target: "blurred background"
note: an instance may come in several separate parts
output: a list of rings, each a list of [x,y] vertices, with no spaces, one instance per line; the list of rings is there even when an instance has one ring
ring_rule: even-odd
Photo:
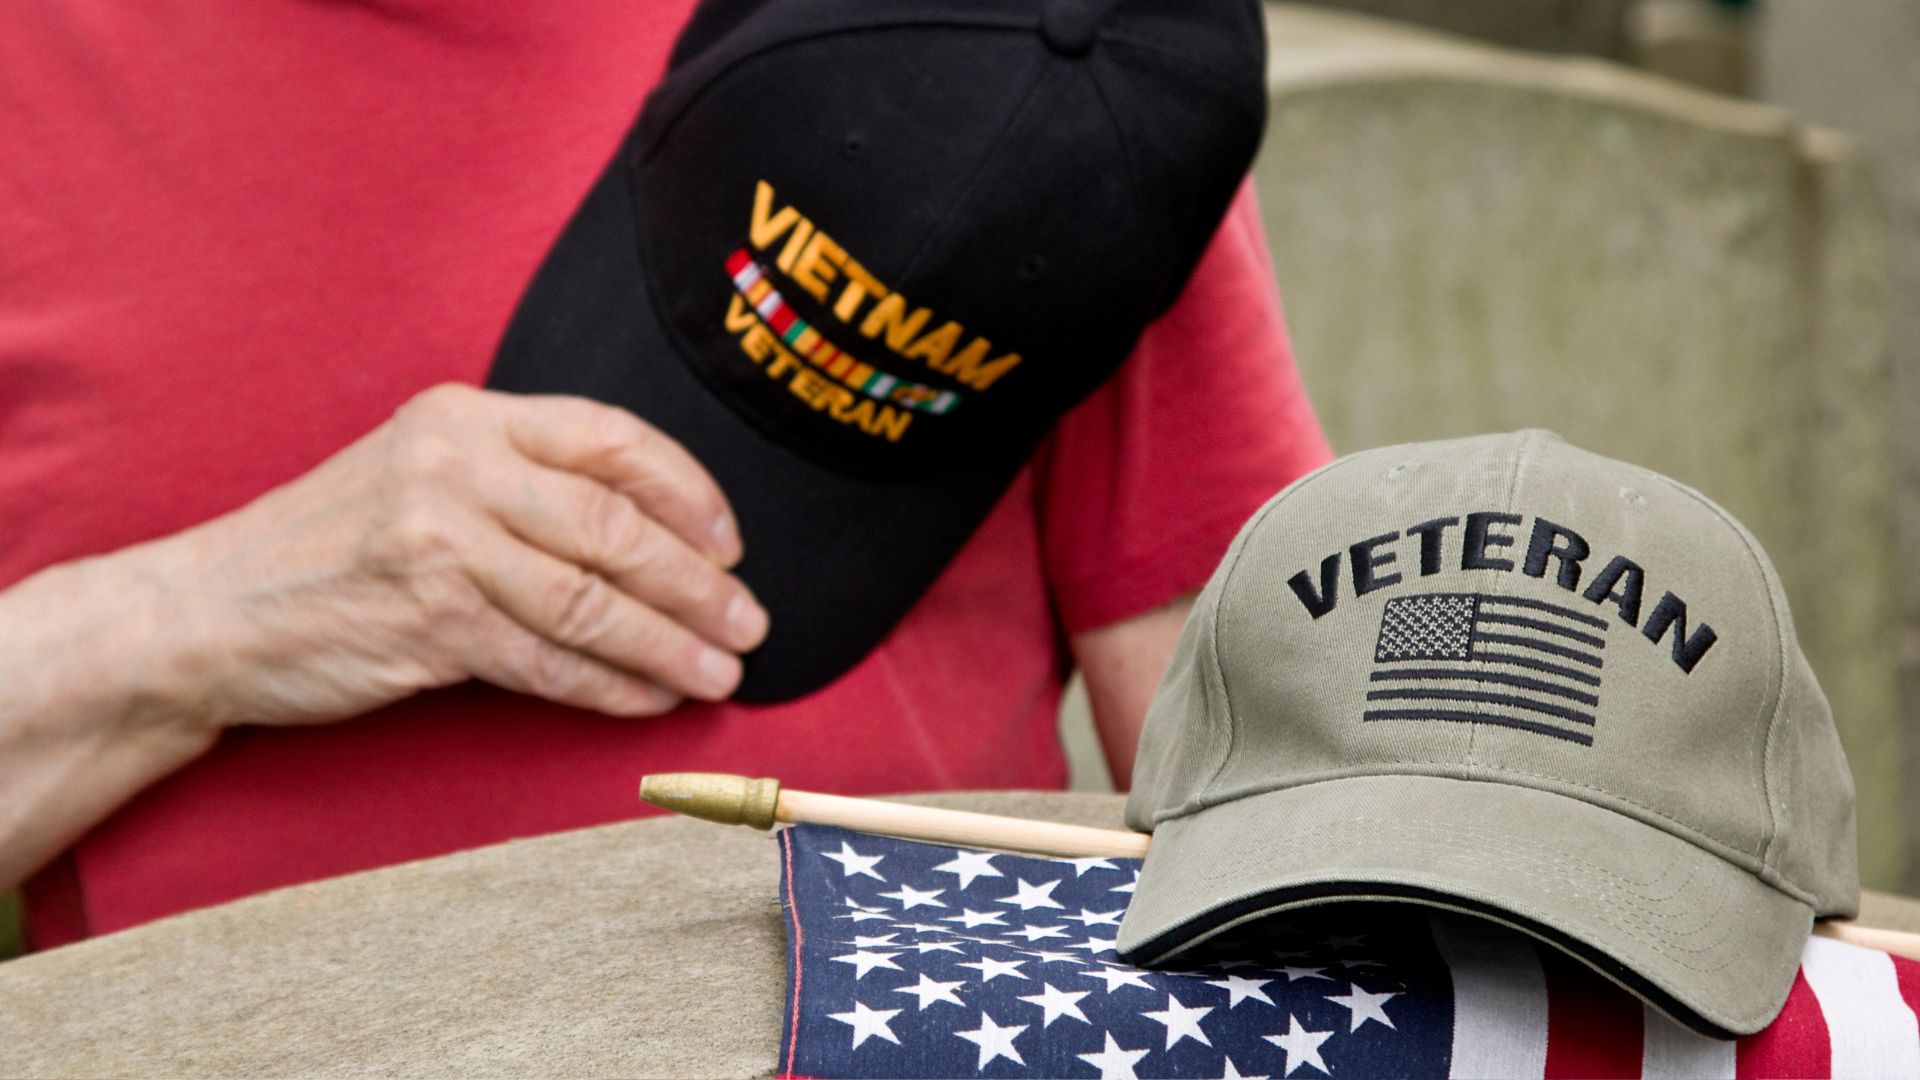
[[[1920,758],[1920,730],[1903,719],[1920,709],[1920,586],[1906,570],[1920,549],[1920,196],[1920,0],[1329,0],[1269,5],[1271,125],[1256,171],[1269,239],[1302,370],[1337,450],[1527,426],[1549,426],[1582,445],[1654,468],[1709,492],[1757,533],[1787,583],[1800,637],[1832,702],[1858,783],[1862,869],[1867,886],[1920,895],[1920,786],[1904,779]],[[1077,688],[1062,719],[1078,789],[1110,788]],[[0,958],[17,951],[12,896],[0,897]]]
[[[1920,698],[1920,585],[1910,575],[1920,540],[1920,0],[1324,0],[1269,5],[1271,123],[1255,175],[1299,364],[1336,450],[1529,426],[1551,427],[1578,444],[1653,468],[1708,492],[1756,533],[1783,575],[1801,640],[1831,701],[1857,782],[1863,880],[1868,887],[1920,895],[1920,788],[1905,777],[1920,760]],[[1079,789],[1104,789],[1108,782],[1077,689],[1062,719]]]

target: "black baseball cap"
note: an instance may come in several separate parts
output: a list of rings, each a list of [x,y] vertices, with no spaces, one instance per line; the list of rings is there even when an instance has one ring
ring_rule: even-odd
[[[1147,324],[1175,300],[1250,164],[1265,120],[1263,32],[1256,0],[710,0],[695,11],[639,118],[535,275],[504,336],[487,381],[498,390],[580,394],[627,408],[682,442],[717,479],[738,517],[747,555],[736,571],[772,615],[768,639],[747,658],[739,699],[771,702],[805,695],[845,673],[885,636],[964,544],[1056,420],[1118,368]]]

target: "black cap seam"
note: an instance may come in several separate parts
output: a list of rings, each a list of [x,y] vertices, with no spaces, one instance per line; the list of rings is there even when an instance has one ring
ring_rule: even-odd
[[[1009,131],[1032,107],[1041,86],[1058,70],[1058,66],[1043,58],[982,152],[974,162],[965,183],[957,191],[941,217],[927,232],[911,256],[907,258],[898,274],[897,286],[903,288],[912,285],[923,258],[956,219],[962,206],[976,189],[990,162],[999,157]]]
[[[1116,110],[1095,64],[1086,64],[1083,69],[1102,106],[1102,111],[1115,141],[1122,164],[1127,185],[1129,202],[1137,219],[1148,220],[1138,162],[1119,120]]]
[[[1219,98],[1252,118],[1264,120],[1266,94],[1263,58],[1248,57],[1254,62],[1241,72],[1224,72],[1219,68],[1197,63],[1190,55],[1170,50],[1155,39],[1137,37],[1124,30],[1102,31],[1100,41],[1106,45],[1121,47],[1110,51],[1123,52],[1128,49],[1150,55],[1164,74],[1178,79],[1192,88]],[[1256,94],[1248,94],[1249,84],[1258,90]],[[1249,107],[1249,102],[1256,98],[1259,105]]]
[[[1219,588],[1212,610],[1209,630],[1212,646],[1212,672],[1220,688],[1224,714],[1225,744],[1217,764],[1196,789],[1204,795],[1217,782],[1232,758],[1237,726],[1225,666],[1221,663],[1222,645],[1221,624],[1232,578],[1246,552],[1268,518],[1291,497],[1322,477],[1334,471],[1342,462],[1336,460],[1300,478],[1273,498],[1251,518],[1223,560],[1222,568],[1216,572]],[[1201,797],[1195,795],[1179,806],[1157,810],[1151,817],[1154,825],[1185,814]]]

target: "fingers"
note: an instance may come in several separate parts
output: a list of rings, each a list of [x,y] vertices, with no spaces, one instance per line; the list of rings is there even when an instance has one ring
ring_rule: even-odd
[[[640,511],[632,500],[597,481],[511,458],[492,466],[481,499],[506,527],[523,540],[568,562],[595,572],[622,591],[715,644],[738,653],[758,646],[768,630],[768,616],[743,584],[687,544],[683,538]]]
[[[655,716],[671,711],[682,699],[646,679],[558,645],[525,628],[498,611],[489,611],[475,628],[476,637],[487,643],[476,651],[470,674],[504,688],[576,707],[619,716]]]
[[[702,639],[691,630],[611,584],[608,578],[522,543],[500,530],[480,530],[470,539],[466,562],[474,581],[491,603],[521,626],[554,645],[651,682],[673,694],[714,702],[727,698],[739,683],[743,668],[739,657]]]
[[[742,554],[732,510],[712,477],[676,442],[623,410],[572,397],[523,397],[447,385],[421,394],[396,414],[382,478],[374,544],[365,546],[383,578],[407,582],[413,595],[449,595],[460,601],[436,617],[428,604],[427,633],[455,640],[469,674],[555,700],[634,716],[663,711],[683,697],[719,702],[732,694],[742,675],[741,653],[756,647],[767,633],[768,616],[741,582],[726,571]]]
[[[725,568],[738,563],[742,550],[737,524],[720,488],[707,471],[676,441],[624,410],[576,397],[499,395],[508,439],[524,455],[548,467],[587,475],[630,497],[640,510],[669,529],[688,546]]]

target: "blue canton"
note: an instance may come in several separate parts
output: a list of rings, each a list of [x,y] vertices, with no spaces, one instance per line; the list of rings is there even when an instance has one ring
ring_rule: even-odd
[[[1148,971],[1119,963],[1113,946],[1140,864],[1128,859],[1060,859],[971,851],[804,824],[782,832],[783,904],[789,928],[788,998],[781,1057],[782,1074],[815,1077],[1282,1077],[1447,1076],[1453,1015],[1451,978],[1420,915],[1367,913],[1362,930],[1351,908],[1264,920],[1178,971]]]

